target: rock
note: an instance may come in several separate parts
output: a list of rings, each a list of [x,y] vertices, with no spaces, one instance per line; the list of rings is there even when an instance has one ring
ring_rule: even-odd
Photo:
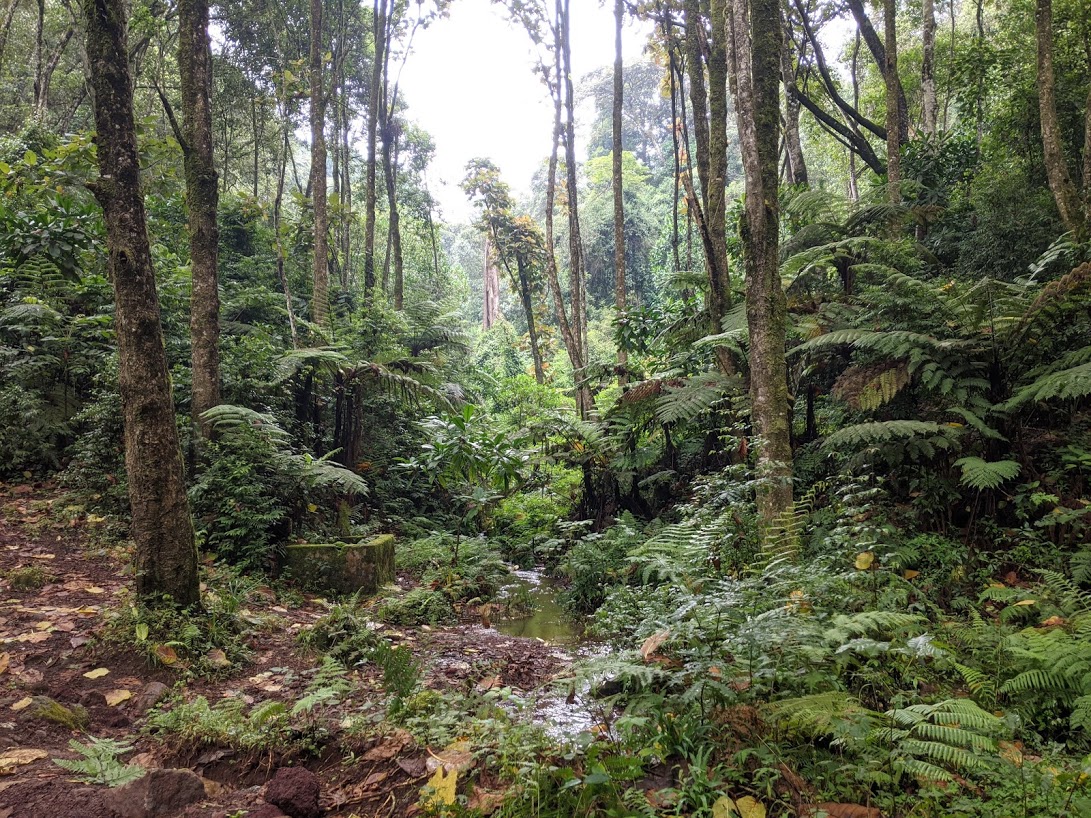
[[[170,688],[161,682],[153,681],[145,685],[144,687],[134,700],[133,705],[134,712],[138,714],[144,714],[161,701],[168,695]]]
[[[317,777],[307,769],[299,767],[279,768],[273,778],[267,783],[265,791],[265,801],[277,807],[291,818],[317,818],[322,814],[319,805],[319,783]]]
[[[255,808],[249,809],[246,813],[246,818],[287,818],[284,813],[277,807],[268,803],[262,803]]]
[[[285,548],[284,568],[302,585],[316,591],[349,594],[361,591],[365,594],[374,594],[384,585],[394,581],[394,536],[386,533],[364,543],[302,544],[290,545]]]
[[[166,818],[180,813],[188,806],[205,799],[206,793],[202,779],[190,770],[182,769],[155,769],[139,779],[113,790],[109,797],[109,806],[122,818]]]

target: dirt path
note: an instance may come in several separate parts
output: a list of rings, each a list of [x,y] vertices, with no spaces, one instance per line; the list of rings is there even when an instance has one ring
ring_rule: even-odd
[[[248,703],[280,699],[290,706],[300,698],[319,658],[299,648],[296,637],[329,610],[326,601],[309,597],[287,605],[268,587],[248,597],[246,614],[266,625],[247,635],[250,658],[213,681],[189,679],[176,669],[152,663],[130,645],[101,641],[106,617],[131,601],[126,552],[102,535],[107,522],[86,513],[52,486],[0,485],[0,706],[0,818],[114,818],[108,787],[83,785],[51,759],[76,757],[68,741],[92,736],[127,741],[136,747],[126,758],[149,768],[188,768],[204,778],[205,797],[182,812],[187,818],[231,816],[262,804],[262,787],[283,763],[307,767],[318,777],[323,812],[329,816],[412,815],[428,775],[427,759],[443,749],[419,747],[405,733],[350,739],[337,731],[346,716],[384,703],[374,669],[353,672],[354,690],[327,715],[331,738],[317,758],[243,755],[215,745],[185,752],[142,731],[148,699],[165,685],[190,701],[200,694],[211,702],[233,697]],[[423,666],[425,687],[440,690],[508,686],[525,692],[541,686],[566,665],[566,653],[535,640],[507,637],[484,627],[466,624],[449,628],[384,630],[391,643],[406,645]],[[82,730],[42,716],[45,698],[87,716]]]

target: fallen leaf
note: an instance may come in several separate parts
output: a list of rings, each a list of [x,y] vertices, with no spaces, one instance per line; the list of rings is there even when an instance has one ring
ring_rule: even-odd
[[[82,674],[85,678],[92,679],[102,678],[110,673],[109,669],[100,667]]]
[[[83,589],[87,592],[93,594],[101,594],[105,593],[105,589],[97,586],[90,586]]]
[[[763,804],[750,796],[745,796],[735,801],[735,808],[740,818],[766,818],[767,811]]]
[[[643,659],[646,661],[668,640],[671,634],[669,630],[663,630],[655,633],[648,637],[643,643],[640,650]]]
[[[903,578],[907,580],[911,580],[919,576],[920,572],[916,570],[908,569],[903,572]]]
[[[50,621],[41,621],[35,624],[35,629],[37,630],[44,631],[53,629],[54,623]]]
[[[105,695],[105,700],[109,706],[116,706],[132,698],[132,691],[125,689],[117,689],[109,691]]]
[[[157,645],[154,650],[156,656],[162,664],[169,666],[178,662],[178,656],[172,647],[165,645]]]
[[[856,804],[826,802],[813,805],[803,805],[800,811],[800,815],[809,818],[813,816],[826,816],[830,818],[881,818],[882,814],[879,809]]]
[[[1040,624],[1045,627],[1060,626],[1065,624],[1066,620],[1059,616],[1055,615],[1048,618]],[[1,668],[0,672],[2,672]]]
[[[442,806],[448,806],[454,804],[456,800],[457,780],[459,774],[455,771],[448,773],[441,765],[436,770],[423,789],[423,793],[427,795],[428,804]]]
[[[38,644],[48,640],[51,636],[50,631],[37,631],[20,635],[13,641]]]
[[[5,652],[0,655],[0,675],[7,671],[10,664],[10,653]]]
[[[30,706],[33,702],[33,697],[25,697],[11,705],[11,710],[16,711],[20,711]]]
[[[713,818],[736,818],[734,801],[729,796],[722,796],[712,805],[712,814]]]
[[[856,557],[854,565],[857,570],[867,570],[871,568],[874,563],[875,557],[874,553],[870,551],[860,552]]]
[[[477,685],[476,688],[479,692],[484,692],[493,689],[501,687],[502,683],[500,677],[497,675],[483,678]]]
[[[9,770],[13,767],[28,764],[41,759],[47,758],[50,754],[46,751],[38,749],[21,748],[3,751],[0,755],[0,771]]]
[[[1032,599],[1025,599],[1027,600],[1022,600],[1013,604],[1013,606],[1030,606],[1036,604],[1036,600]]]

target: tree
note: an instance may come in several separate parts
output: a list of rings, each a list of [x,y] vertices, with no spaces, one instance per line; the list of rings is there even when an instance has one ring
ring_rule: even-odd
[[[624,16],[623,0],[615,0],[615,57],[613,83],[612,130],[612,172],[614,216],[615,305],[619,322],[625,321],[626,309],[625,219],[622,168],[622,120],[624,89],[622,38],[622,27]],[[628,382],[627,364],[627,351],[623,344],[618,344],[618,383],[623,386]]]
[[[311,22],[309,59],[310,79],[311,161],[311,185],[314,226],[312,319],[319,327],[327,327],[329,320],[329,273],[327,185],[327,156],[325,136],[324,39],[323,0],[311,0]]]
[[[935,51],[936,31],[935,0],[922,0],[922,13],[923,21],[922,30],[921,113],[922,131],[929,136],[935,135],[937,128],[938,108],[935,78]]]
[[[175,421],[142,193],[127,46],[125,9],[122,0],[84,0],[89,83],[93,91],[99,176],[91,187],[104,212],[107,233],[108,267],[114,293],[120,391],[125,430],[124,434],[131,514],[131,532],[135,545],[137,593],[152,604],[168,599],[181,607],[199,604],[197,554],[184,481],[182,459]]]
[[[1052,0],[1036,0],[1037,83],[1043,150],[1047,177],[1061,220],[1067,229],[1084,239],[1091,224],[1091,192],[1085,190],[1086,201],[1081,203],[1079,193],[1071,177],[1065,160],[1061,127],[1058,120],[1053,59],[1053,19]],[[1085,137],[1084,176],[1091,183],[1091,156],[1085,148],[1091,147],[1091,90],[1089,90],[1085,116]]]
[[[212,75],[211,54],[208,31],[209,11],[207,0],[180,0],[178,5],[179,31],[178,61],[182,96],[183,132],[182,146],[184,159],[192,287],[190,320],[192,381],[191,413],[195,424],[207,434],[207,427],[199,421],[201,414],[220,403],[219,304],[218,277],[218,179],[214,163],[212,132],[211,87]]]
[[[735,73],[736,112],[746,176],[746,197],[741,233],[746,280],[745,291],[747,320],[750,338],[750,391],[753,431],[759,440],[757,501],[764,535],[773,536],[784,526],[784,517],[792,509],[792,459],[785,345],[787,306],[779,269],[779,178],[780,86],[783,33],[779,0],[733,0],[727,15],[727,32],[731,42],[729,58]]]
[[[544,241],[540,231],[529,217],[514,215],[514,203],[508,185],[500,179],[498,167],[488,159],[474,159],[467,164],[467,174],[462,183],[463,190],[476,203],[481,215],[479,227],[487,236],[485,267],[487,279],[490,263],[487,250],[490,246],[495,252],[496,258],[508,272],[513,287],[519,295],[526,319],[536,381],[540,384],[545,382],[544,368],[534,309],[535,293],[545,253]],[[489,296],[489,288],[486,283],[486,300]],[[486,322],[489,317],[486,306]]]
[[[889,196],[892,202],[900,202],[901,163],[902,125],[903,110],[902,105],[901,86],[898,75],[898,62],[896,16],[896,0],[884,0],[885,63],[883,71],[886,90],[887,173],[889,189]]]

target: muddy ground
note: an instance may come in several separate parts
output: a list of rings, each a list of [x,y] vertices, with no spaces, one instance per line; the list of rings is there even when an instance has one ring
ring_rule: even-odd
[[[443,749],[418,746],[406,733],[394,732],[343,740],[335,735],[320,758],[241,755],[217,746],[180,750],[169,741],[142,731],[148,697],[160,682],[188,700],[201,694],[211,702],[232,696],[248,702],[280,697],[290,704],[298,699],[320,657],[299,647],[296,636],[328,611],[328,602],[308,596],[286,602],[266,587],[248,600],[248,614],[272,623],[249,636],[249,658],[212,681],[188,677],[184,670],[153,663],[130,645],[102,641],[105,617],[131,600],[125,548],[110,539],[106,521],[87,513],[52,485],[0,485],[0,668],[0,818],[114,818],[110,788],[81,783],[52,759],[76,757],[68,742],[93,736],[129,741],[136,748],[123,758],[149,768],[186,768],[202,776],[206,796],[180,813],[189,818],[242,815],[263,806],[263,787],[281,765],[302,765],[314,772],[320,784],[320,806],[327,817],[414,815],[428,774],[427,760]],[[425,686],[436,690],[504,685],[523,692],[541,688],[563,670],[570,659],[564,651],[535,640],[508,637],[474,622],[451,627],[430,629],[391,628],[384,632],[392,643],[407,645],[424,667]],[[332,724],[370,703],[380,708],[386,694],[361,670],[356,691],[329,716]],[[42,697],[87,711],[87,728],[75,730],[39,716]],[[27,567],[46,582],[40,588],[16,589],[9,577],[27,575]]]

